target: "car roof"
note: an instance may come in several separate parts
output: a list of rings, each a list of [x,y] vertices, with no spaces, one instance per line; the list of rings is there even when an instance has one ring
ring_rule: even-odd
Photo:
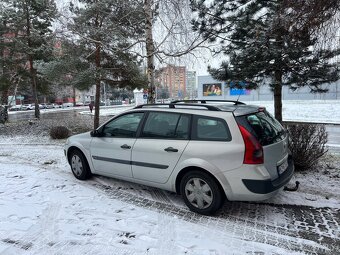
[[[217,111],[232,112],[236,116],[240,116],[258,112],[265,109],[261,107],[253,105],[247,105],[244,103],[239,101],[225,100],[177,100],[172,102],[168,104],[145,104],[135,107],[135,109],[142,108],[160,108],[165,109],[163,108],[190,109],[198,110],[213,111]]]

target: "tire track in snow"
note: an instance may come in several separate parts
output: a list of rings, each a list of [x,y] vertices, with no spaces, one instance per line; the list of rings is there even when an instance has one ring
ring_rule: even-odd
[[[1,241],[11,244],[8,248],[2,251],[1,255],[12,254],[14,245],[14,248],[20,247],[23,250],[29,250],[34,249],[35,252],[40,251],[42,255],[52,244],[57,243],[57,235],[56,221],[61,205],[57,204],[50,204],[43,212],[38,222],[31,226],[26,232],[26,233],[19,237],[17,236],[9,236]],[[19,252],[16,248],[14,252]]]
[[[295,227],[290,223],[287,225],[291,228],[286,228],[276,225],[269,225],[264,221],[257,221],[250,217],[249,212],[244,214],[245,210],[251,212],[251,204],[243,203],[233,203],[239,205],[238,212],[234,215],[233,213],[223,214],[223,212],[217,217],[213,217],[198,215],[182,208],[175,207],[171,205],[137,196],[131,193],[125,191],[114,189],[113,187],[94,182],[91,185],[107,194],[110,197],[134,205],[163,213],[168,216],[173,216],[186,221],[199,224],[206,227],[212,226],[220,230],[222,235],[225,233],[239,240],[238,247],[241,247],[240,243],[244,242],[244,246],[249,241],[254,241],[260,243],[264,243],[290,251],[295,252],[306,252],[312,254],[332,254],[332,251],[337,251],[337,245],[328,247],[326,243],[321,242],[313,236],[309,235],[305,236],[301,235],[304,231],[300,230],[297,235]]]

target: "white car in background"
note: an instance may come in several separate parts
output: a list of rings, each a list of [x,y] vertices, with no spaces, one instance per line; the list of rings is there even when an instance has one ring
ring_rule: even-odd
[[[9,109],[9,111],[21,111],[22,109],[22,105],[11,105]]]
[[[63,108],[73,107],[75,105],[72,103],[63,103],[62,105],[62,109]]]
[[[35,105],[33,104],[24,104],[26,105],[22,105],[22,110],[34,110],[35,109]]]
[[[55,103],[51,104],[52,106],[52,108],[62,108],[62,105],[60,104],[56,104]]]

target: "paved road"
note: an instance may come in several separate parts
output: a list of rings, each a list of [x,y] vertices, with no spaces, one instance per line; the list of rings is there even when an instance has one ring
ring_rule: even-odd
[[[340,125],[328,125],[327,124],[326,129],[328,133],[328,143],[330,151],[333,151],[340,152]]]

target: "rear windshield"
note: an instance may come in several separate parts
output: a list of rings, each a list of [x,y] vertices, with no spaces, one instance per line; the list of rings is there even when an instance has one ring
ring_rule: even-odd
[[[286,135],[286,133],[284,129],[280,123],[266,111],[259,112],[243,116],[237,117],[237,122],[243,126],[257,138],[261,145],[265,146],[271,144],[278,142],[284,139]]]

